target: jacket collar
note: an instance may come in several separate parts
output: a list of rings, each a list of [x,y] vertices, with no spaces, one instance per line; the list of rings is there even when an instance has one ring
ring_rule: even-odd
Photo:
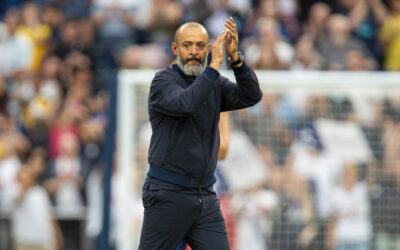
[[[184,73],[177,64],[173,64],[172,67],[172,69],[176,72],[187,82],[191,83],[197,78],[194,76],[189,76]]]

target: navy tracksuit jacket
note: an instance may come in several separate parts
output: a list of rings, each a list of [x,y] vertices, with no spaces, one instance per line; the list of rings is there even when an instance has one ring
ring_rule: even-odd
[[[244,63],[241,67],[233,69],[237,84],[220,75],[218,71],[208,66],[198,77],[186,76],[176,64],[157,73],[152,81],[148,101],[148,108],[151,125],[153,130],[148,159],[150,165],[149,176],[185,187],[208,187],[215,183],[215,178],[213,174],[215,170],[218,156],[219,144],[219,122],[220,112],[246,108],[254,105],[261,100],[262,95],[257,78],[253,70]]]

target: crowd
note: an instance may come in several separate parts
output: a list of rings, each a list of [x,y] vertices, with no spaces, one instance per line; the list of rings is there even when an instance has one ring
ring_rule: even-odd
[[[67,215],[75,214],[92,200],[86,187],[94,172],[101,179],[103,142],[107,123],[108,86],[116,81],[110,77],[117,68],[144,69],[148,68],[157,69],[169,65],[174,59],[170,46],[177,27],[186,21],[196,21],[205,25],[213,41],[221,31],[226,17],[233,16],[238,24],[240,48],[248,64],[259,70],[307,70],[400,71],[400,0],[394,0],[278,0],[31,0],[2,0],[0,4],[0,211],[6,214],[12,211],[13,237],[20,250],[30,244],[41,244],[51,250],[51,245],[64,246],[64,249],[77,249],[67,236],[68,225],[60,225],[54,220],[50,208],[54,206]],[[400,107],[398,98],[384,98],[371,102],[372,117],[365,123],[356,117],[352,100],[327,96],[307,96],[299,110],[288,96],[266,92],[260,105],[249,111],[236,113],[232,117],[235,127],[246,132],[267,166],[270,177],[267,182],[245,191],[253,195],[239,193],[253,205],[242,207],[243,198],[232,197],[232,214],[241,224],[251,221],[265,231],[265,240],[259,249],[322,249],[320,243],[330,247],[355,240],[369,250],[373,230],[376,242],[383,250],[389,244],[399,244],[400,234],[396,221],[400,219],[397,203],[400,196],[400,178],[398,162],[398,126]],[[317,139],[302,144],[297,132],[298,123],[306,120],[312,121],[321,118],[356,121],[362,129],[374,154],[373,160],[361,166],[342,162],[325,154]],[[357,235],[346,234],[346,225],[360,226],[365,229]],[[44,230],[26,227],[26,221],[39,219]],[[99,231],[96,226],[87,232],[93,236]],[[239,249],[246,249],[247,243],[236,243]],[[242,235],[250,235],[244,225]],[[265,219],[271,223],[258,225]],[[369,215],[380,215],[375,219]]]

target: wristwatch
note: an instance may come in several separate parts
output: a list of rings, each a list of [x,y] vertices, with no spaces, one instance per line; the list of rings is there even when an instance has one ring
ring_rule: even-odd
[[[228,58],[229,63],[230,61],[231,66],[235,66],[241,64],[243,61],[244,63],[244,58],[242,54],[240,53],[242,52],[237,52],[238,56],[239,56],[238,60],[234,61],[232,61],[232,60],[229,56]]]

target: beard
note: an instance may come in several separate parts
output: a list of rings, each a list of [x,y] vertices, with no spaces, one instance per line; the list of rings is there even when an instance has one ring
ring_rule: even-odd
[[[207,66],[207,63],[208,55],[207,53],[203,61],[200,60],[202,59],[194,58],[189,58],[184,61],[182,59],[178,50],[177,63],[178,67],[183,71],[185,75],[192,76],[196,76],[196,77],[202,73],[204,71]],[[195,60],[199,62],[199,65],[193,66],[191,66],[187,64],[190,60]]]

